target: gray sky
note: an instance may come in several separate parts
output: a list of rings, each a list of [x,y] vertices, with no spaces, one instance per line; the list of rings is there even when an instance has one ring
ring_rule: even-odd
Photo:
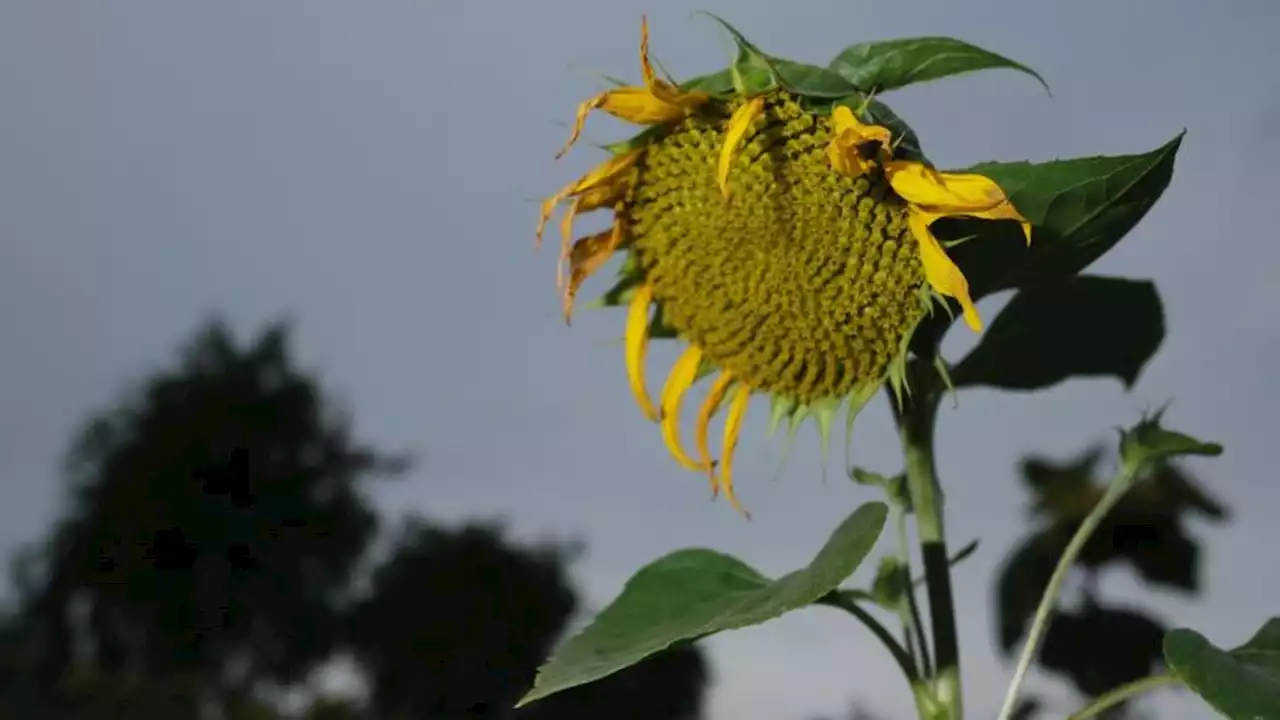
[[[0,552],[36,536],[59,502],[59,453],[84,413],[112,400],[124,382],[166,362],[206,312],[221,311],[244,333],[282,313],[297,319],[298,353],[354,408],[360,432],[383,445],[419,449],[427,459],[410,478],[380,495],[384,507],[444,517],[507,516],[518,535],[581,534],[591,545],[577,576],[596,606],[615,596],[628,574],[662,553],[694,544],[732,552],[771,574],[805,563],[845,513],[872,494],[845,482],[837,468],[823,484],[812,430],[806,433],[776,480],[781,443],[764,439],[765,411],[749,417],[739,452],[741,497],[755,515],[748,525],[724,503],[708,504],[705,480],[677,469],[629,397],[621,357],[622,312],[583,312],[570,331],[559,321],[552,253],[531,253],[537,199],[601,158],[585,143],[561,163],[552,162],[576,103],[601,87],[593,71],[634,79],[640,12],[649,12],[655,55],[679,78],[723,67],[724,40],[694,8],[713,9],[773,54],[819,63],[854,41],[944,33],[1002,52],[1039,70],[1053,87],[1052,100],[1031,79],[1006,71],[953,79],[884,96],[919,132],[931,157],[942,165],[1147,151],[1188,127],[1173,185],[1146,221],[1094,271],[1156,279],[1163,293],[1172,334],[1132,395],[1111,381],[1077,382],[1034,397],[971,391],[942,416],[939,439],[953,545],[980,537],[983,546],[957,573],[968,706],[974,718],[994,715],[1010,670],[992,651],[990,587],[998,560],[1026,528],[1013,463],[1024,450],[1067,455],[1172,397],[1171,424],[1227,445],[1225,457],[1193,466],[1238,512],[1230,530],[1204,529],[1207,591],[1201,602],[1166,596],[1150,601],[1170,623],[1196,626],[1223,644],[1242,642],[1271,613],[1280,587],[1258,571],[1273,564],[1280,491],[1267,462],[1280,391],[1264,374],[1280,351],[1276,188],[1280,107],[1274,46],[1280,6],[1265,0],[1048,3],[926,0],[650,3],[387,0],[378,3],[226,0],[198,3],[6,0],[0,11],[0,329],[6,338],[0,381]],[[841,710],[855,695],[904,718],[910,706],[905,684],[865,630],[828,611],[813,610],[711,641],[717,677],[711,715],[716,720],[782,720]],[[853,450],[862,464],[897,471],[896,441],[878,404],[860,424]],[[1210,717],[1190,700],[1152,706],[1170,718]],[[1120,572],[1107,591],[1147,602],[1148,593]],[[623,129],[601,118],[589,124],[590,140],[621,138]],[[1071,709],[1069,691],[1039,680],[1062,713]],[[654,378],[676,350],[653,348]],[[957,353],[973,341],[958,331],[947,343]],[[990,319],[1003,297],[981,304]]]

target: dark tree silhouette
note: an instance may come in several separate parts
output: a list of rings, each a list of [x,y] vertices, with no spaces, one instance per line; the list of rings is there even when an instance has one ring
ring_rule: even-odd
[[[519,549],[506,542],[499,528],[473,524],[451,532],[418,521],[407,524],[387,561],[374,572],[369,597],[353,612],[351,646],[369,681],[374,708],[378,715],[420,720],[451,718],[519,718],[523,720],[567,720],[608,717],[623,720],[691,720],[699,715],[708,674],[701,653],[689,645],[675,648],[598,682],[564,692],[513,712],[513,705],[532,683],[536,669],[565,629],[578,603],[568,582],[567,565],[575,550],[550,544]]]
[[[1037,659],[1042,668],[1068,678],[1080,693],[1096,697],[1124,683],[1149,675],[1162,664],[1163,623],[1140,609],[1110,606],[1100,600],[1095,580],[1099,569],[1116,564],[1127,565],[1147,583],[1160,588],[1190,593],[1199,591],[1199,543],[1187,534],[1186,519],[1193,514],[1220,521],[1226,517],[1226,509],[1209,495],[1178,464],[1168,463],[1155,468],[1143,482],[1128,492],[1094,534],[1081,553],[1076,570],[1080,580],[1077,608],[1057,610]],[[1070,539],[1104,490],[1096,469],[1102,452],[1092,449],[1063,464],[1032,456],[1024,460],[1020,470],[1033,496],[1032,516],[1037,527],[1008,557],[997,579],[997,632],[1001,650],[1010,654],[1024,637],[1031,618],[1057,562]]]
[[[313,379],[297,370],[289,354],[287,326],[272,325],[247,347],[238,347],[227,328],[215,321],[199,332],[176,367],[153,374],[121,406],[92,418],[69,454],[70,506],[45,543],[46,564],[37,580],[26,580],[24,616],[38,626],[46,679],[88,665],[105,674],[199,675],[220,688],[245,690],[256,681],[290,683],[327,656],[338,638],[343,596],[378,524],[361,491],[362,481],[374,474],[402,470],[403,458],[385,456],[352,440],[344,420]]]

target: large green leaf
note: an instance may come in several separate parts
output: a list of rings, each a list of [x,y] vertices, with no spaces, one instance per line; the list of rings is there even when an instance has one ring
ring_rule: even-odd
[[[880,92],[955,75],[987,69],[1007,68],[1028,74],[1038,80],[1048,93],[1048,85],[1038,73],[1023,64],[957,39],[946,37],[917,37],[866,42],[847,47],[832,60],[829,67],[861,90],[868,92]]]
[[[1166,660],[1183,682],[1219,712],[1233,720],[1280,720],[1280,618],[1271,618],[1246,644],[1229,652],[1219,649],[1197,632],[1187,629],[1169,631],[1164,640],[1164,652]]]
[[[933,225],[944,240],[978,236],[949,250],[967,276],[974,299],[1005,289],[1067,277],[1082,271],[1117,243],[1145,216],[1167,187],[1172,176],[1175,157],[1183,137],[1182,133],[1164,145],[1142,155],[1110,156],[1032,163],[986,163],[969,169],[995,180],[1006,192],[1015,206],[1034,226],[1030,248],[1015,223],[942,219]]]
[[[1161,343],[1165,329],[1160,298],[1152,282],[1093,276],[1078,276],[1035,285],[1020,291],[999,314],[973,350],[953,369],[951,376],[955,386],[986,386],[1012,390],[1035,390],[1049,387],[1071,377],[1114,376],[1130,388]]]
[[[520,705],[615,673],[680,641],[701,638],[718,632],[759,624],[811,604],[839,586],[858,566],[873,547],[883,528],[887,511],[883,503],[864,503],[836,529],[809,566],[772,581],[734,557],[703,549],[681,550],[651,563],[633,576],[617,599],[600,613],[583,631],[558,648],[540,670],[532,690],[520,701]]]

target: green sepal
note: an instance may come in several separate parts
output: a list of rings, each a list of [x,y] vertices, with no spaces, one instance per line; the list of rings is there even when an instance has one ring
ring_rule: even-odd
[[[796,401],[791,408],[782,414],[788,418],[788,427],[787,434],[783,442],[783,449],[775,475],[775,479],[780,476],[793,448],[798,430],[811,411],[811,405]],[[768,431],[769,437],[776,431],[777,422]],[[775,412],[778,406],[774,406]]]
[[[981,70],[1007,68],[1035,77],[1052,97],[1048,84],[1040,74],[1023,64],[963,41],[949,37],[925,36],[864,42],[844,48],[829,64],[828,68],[862,90],[868,92],[882,92],[910,85]]]
[[[703,357],[695,373],[694,379],[694,383],[698,382],[708,376],[717,372],[719,368],[709,359]]]
[[[614,155],[621,155],[631,151],[646,147],[660,139],[670,130],[670,124],[659,124],[651,126],[629,138],[602,146],[607,151]]]
[[[644,279],[639,265],[639,261],[634,252],[628,251],[623,261],[617,272],[617,279],[614,285],[603,293],[600,297],[582,305],[581,307],[591,308],[614,307],[625,306],[631,300],[634,293],[643,283]]]
[[[846,467],[852,466],[852,456],[851,449],[854,423],[861,410],[879,390],[883,386],[883,381],[877,381],[855,388],[848,396],[848,404],[846,408]]]
[[[783,418],[787,417],[793,412],[797,405],[797,400],[780,394],[775,394],[771,396],[771,414],[766,433],[766,437],[772,437],[776,432]]]
[[[814,416],[819,433],[821,459],[824,475],[825,475],[826,462],[829,451],[831,426],[837,413],[844,400],[844,397],[823,398],[812,404]]]
[[[664,309],[662,303],[654,303],[654,309],[648,327],[648,335],[650,339],[673,339],[678,337],[678,331],[666,321]]]

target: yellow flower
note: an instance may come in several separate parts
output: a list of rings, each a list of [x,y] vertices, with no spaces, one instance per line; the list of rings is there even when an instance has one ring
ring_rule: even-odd
[[[807,417],[816,420],[825,449],[833,416],[845,404],[851,418],[887,382],[902,389],[907,345],[916,326],[942,297],[957,299],[971,328],[981,328],[964,276],[929,229],[934,219],[951,216],[1014,220],[1030,227],[995,183],[981,175],[945,173],[911,160],[897,159],[891,130],[859,120],[855,112],[840,104],[828,113],[781,89],[727,97],[684,92],[654,77],[647,58],[647,30],[642,31],[641,57],[646,87],[611,91],[584,104],[578,122],[595,107],[660,128],[552,196],[542,205],[538,237],[558,205],[565,205],[558,275],[567,322],[580,285],[618,251],[627,254],[619,283],[606,299],[613,304],[626,304],[625,364],[631,390],[645,417],[660,424],[662,438],[679,466],[708,475],[712,488],[745,515],[733,489],[733,455],[751,396],[768,395],[773,403],[773,425],[787,418],[792,430]],[[648,341],[657,334],[678,339],[686,348],[670,371],[656,403],[650,397],[645,365]],[[681,439],[680,421],[686,395],[702,377],[714,378],[696,413],[692,454]],[[577,214],[607,207],[614,217],[609,229],[573,241],[572,223]],[[711,457],[710,424],[725,409],[719,459]]]

